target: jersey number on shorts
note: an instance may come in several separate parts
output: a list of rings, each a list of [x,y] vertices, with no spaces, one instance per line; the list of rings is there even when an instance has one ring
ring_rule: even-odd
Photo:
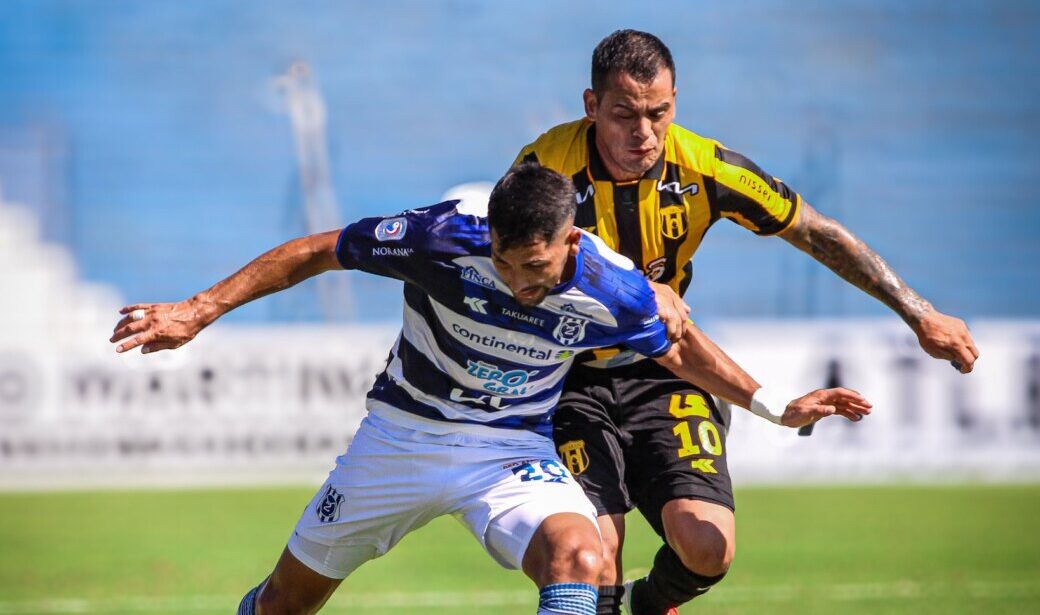
[[[562,468],[556,460],[546,459],[547,460],[532,461],[512,468],[513,474],[520,476],[522,482],[531,481],[542,481],[550,483],[564,483],[568,476],[566,470]]]
[[[716,427],[710,420],[710,410],[703,396],[693,394],[672,394],[669,403],[669,413],[678,420],[672,432],[680,440],[681,446],[677,451],[680,459],[691,456],[702,454],[702,448],[708,455],[717,456],[722,454],[723,445],[721,437]],[[692,468],[710,474],[718,473],[714,466],[714,460],[709,457],[691,461]],[[694,418],[699,418],[696,429],[698,444],[694,444],[691,423]]]

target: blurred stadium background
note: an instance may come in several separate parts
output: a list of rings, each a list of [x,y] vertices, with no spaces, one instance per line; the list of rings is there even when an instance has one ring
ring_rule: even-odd
[[[201,2],[153,3],[8,0],[0,4],[0,504],[0,613],[227,613],[272,564],[296,516],[361,417],[363,397],[395,334],[401,294],[393,282],[352,274],[319,280],[236,311],[184,350],[147,357],[115,355],[106,340],[123,301],[177,301],[213,283],[264,250],[294,236],[434,202],[459,185],[497,180],[522,146],[553,125],[579,116],[591,49],[608,32],[626,26],[652,31],[671,46],[678,67],[678,123],[745,153],[865,239],[936,307],[969,320],[983,356],[967,378],[925,356],[906,327],[873,301],[776,239],[761,240],[726,222],[715,225],[695,261],[695,282],[687,296],[700,323],[762,381],[794,393],[836,378],[870,396],[878,413],[863,424],[823,423],[808,440],[738,413],[728,443],[738,492],[740,549],[729,579],[698,604],[711,612],[1038,612],[1040,603],[1040,208],[1035,185],[1040,164],[1040,7],[1034,2],[842,1],[656,2],[652,11],[628,3],[354,2]],[[501,572],[451,520],[436,522],[348,581],[329,610],[407,613],[530,613],[536,597],[520,574]],[[626,561],[636,575],[656,548],[648,530],[634,516]]]

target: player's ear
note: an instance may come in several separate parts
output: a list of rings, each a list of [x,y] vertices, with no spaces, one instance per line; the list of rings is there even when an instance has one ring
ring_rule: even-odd
[[[581,230],[577,227],[572,227],[568,233],[566,239],[569,254],[573,256],[578,254],[581,235]]]
[[[586,89],[583,94],[584,105],[586,116],[590,121],[595,121],[598,107],[598,98],[592,89]]]

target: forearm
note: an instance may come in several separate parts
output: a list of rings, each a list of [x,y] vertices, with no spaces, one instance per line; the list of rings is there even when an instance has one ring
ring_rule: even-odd
[[[286,289],[304,280],[340,266],[335,256],[335,248],[338,232],[332,231],[292,240],[264,253],[227,278],[188,300],[194,307],[204,327],[224,314],[244,304],[267,295]]]
[[[760,389],[760,384],[745,371],[697,327],[689,323],[680,341],[673,346],[672,350],[657,361],[677,375],[714,395],[744,408],[750,407],[751,399],[756,390]]]
[[[845,280],[887,305],[913,328],[920,320],[933,307],[905,283],[883,259],[861,240],[836,221],[818,212],[807,204],[803,204],[803,209],[796,225],[781,235],[784,239],[810,255]]]

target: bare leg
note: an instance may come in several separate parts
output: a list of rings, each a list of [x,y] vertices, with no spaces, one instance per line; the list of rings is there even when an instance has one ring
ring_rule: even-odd
[[[257,615],[311,615],[320,609],[343,580],[325,577],[310,569],[293,556],[289,550],[285,548],[271,576],[262,589],[257,600]]]

